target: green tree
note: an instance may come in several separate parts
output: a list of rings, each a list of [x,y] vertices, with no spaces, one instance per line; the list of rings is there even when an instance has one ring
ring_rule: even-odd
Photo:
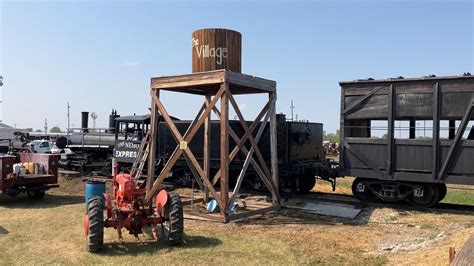
[[[60,128],[58,127],[53,127],[48,131],[51,133],[61,133],[62,132]]]
[[[329,134],[324,133],[323,138],[324,141],[328,141],[332,142],[339,143],[340,134],[339,130],[335,130],[337,131],[334,133],[327,133]]]
[[[27,128],[25,129],[29,132],[33,132],[33,128]]]

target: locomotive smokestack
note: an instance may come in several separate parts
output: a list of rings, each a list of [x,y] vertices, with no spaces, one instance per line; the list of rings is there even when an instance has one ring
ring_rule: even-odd
[[[88,122],[89,112],[81,112],[81,117],[82,115],[81,121],[81,125],[82,131],[86,133],[87,131],[88,133]]]
[[[120,115],[117,115],[117,111],[113,109],[111,114],[109,116],[109,133],[114,134],[116,130],[116,126],[115,121],[116,118],[120,117]]]

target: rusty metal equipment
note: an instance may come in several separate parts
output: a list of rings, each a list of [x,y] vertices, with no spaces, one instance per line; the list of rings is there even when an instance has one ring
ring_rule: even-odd
[[[216,70],[185,75],[151,78],[151,95],[152,101],[151,116],[151,146],[148,158],[147,193],[144,203],[149,204],[165,179],[181,156],[185,159],[197,183],[203,192],[204,197],[211,196],[217,201],[223,222],[279,208],[280,202],[278,172],[275,104],[276,100],[276,82],[225,70]],[[252,166],[271,194],[273,205],[267,208],[241,213],[231,213],[231,207],[239,191],[248,167]],[[200,95],[204,102],[196,117],[191,123],[184,134],[177,129],[176,122],[172,120],[160,98],[160,91],[170,91]],[[156,153],[158,120],[160,114],[177,142],[174,150],[154,181],[154,165]],[[245,94],[268,94],[268,101],[256,118],[250,125],[245,120],[236,101],[234,96]],[[214,140],[210,140],[211,118],[212,111],[220,119],[220,139],[218,140],[220,152],[220,166],[214,175],[210,172],[211,147]],[[229,198],[229,164],[240,153],[244,156],[245,160],[233,190]],[[266,163],[258,146],[259,140],[269,120],[270,132],[270,168]],[[197,159],[194,152],[189,144],[204,123],[203,159],[201,165]],[[233,107],[244,133],[240,137],[229,125],[229,105]],[[229,151],[229,138],[233,139],[237,145]],[[219,193],[213,186],[219,181],[220,189]],[[216,105],[220,99],[220,110]]]
[[[474,185],[474,165],[472,161],[474,150],[474,128],[468,128],[468,122],[472,121],[474,109],[474,76],[467,73],[459,76],[437,77],[433,75],[420,78],[405,78],[401,77],[383,80],[366,79],[340,83],[342,93],[341,102],[341,146],[340,163],[345,175],[357,177],[353,184],[353,194],[362,201],[369,201],[377,198],[387,201],[407,200],[418,207],[430,207],[443,199],[446,194],[446,184],[459,184]],[[386,134],[375,136],[375,131],[383,129]],[[429,132],[421,137],[420,132]]]
[[[153,196],[156,203],[151,201],[145,202],[145,195],[148,191],[140,180],[141,175],[134,175],[122,173],[116,174],[116,169],[114,170],[113,191],[113,199],[109,194],[105,193],[101,195],[92,196],[87,202],[87,213],[84,217],[84,227],[86,238],[86,246],[89,252],[95,252],[102,249],[104,228],[113,228],[117,230],[119,241],[123,243],[122,229],[125,229],[139,241],[139,234],[144,233],[143,228],[149,227],[154,238],[157,242],[160,231],[164,242],[170,245],[178,245],[182,243],[184,226],[183,221],[183,210],[181,200],[177,193],[168,191],[163,189],[155,192]],[[143,161],[144,155],[148,152],[149,138],[145,138],[142,142],[139,155],[136,164],[140,172],[143,167]],[[106,214],[106,218],[104,221],[104,209]]]
[[[24,153],[22,152],[17,154],[17,156],[0,156],[0,194],[5,194],[11,196],[15,196],[22,192],[26,192],[28,196],[33,199],[42,199],[45,195],[45,191],[50,190],[48,189],[59,187],[58,183],[58,155],[31,153]],[[19,173],[14,170],[15,166],[19,166],[20,164],[26,166],[27,168],[24,173]]]

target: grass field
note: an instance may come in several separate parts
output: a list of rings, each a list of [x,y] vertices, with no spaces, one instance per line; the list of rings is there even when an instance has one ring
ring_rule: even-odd
[[[119,244],[116,233],[113,229],[105,229],[105,248],[101,253],[93,254],[86,252],[82,221],[85,210],[83,195],[83,183],[79,181],[62,181],[60,189],[50,191],[44,200],[35,202],[23,195],[15,197],[0,196],[0,265],[25,264],[203,264],[215,265],[230,264],[258,265],[267,264],[289,265],[304,264],[327,265],[351,265],[446,264],[448,246],[454,246],[458,251],[470,234],[474,233],[474,219],[471,215],[438,213],[429,211],[425,212],[401,211],[388,208],[375,209],[367,208],[354,220],[344,220],[327,217],[283,211],[279,214],[270,214],[227,224],[185,220],[185,242],[181,247],[169,248],[163,244],[152,242],[150,236],[143,236],[140,243],[136,243],[133,237],[125,234],[125,244]],[[339,182],[338,192],[350,190],[350,179]],[[471,199],[472,195],[458,196],[454,194],[452,200]]]
[[[442,202],[444,203],[463,204],[470,205],[474,205],[474,190],[471,189],[473,188],[463,188],[465,189],[453,188],[448,186],[448,192],[445,198]]]
[[[153,243],[150,236],[142,237],[145,242],[137,243],[132,237],[125,235],[126,244],[120,245],[117,240],[116,231],[106,228],[104,251],[98,254],[91,254],[85,251],[82,218],[84,214],[84,206],[82,196],[62,195],[49,195],[41,202],[32,202],[24,196],[10,198],[1,197],[0,202],[1,209],[0,224],[3,232],[0,236],[1,249],[0,256],[0,264],[6,265],[17,264],[50,264],[54,263],[65,264],[85,264],[96,263],[114,264],[130,262],[144,264],[154,263],[175,264],[229,264],[271,264],[277,262],[281,264],[320,263],[342,263],[349,260],[356,264],[380,264],[386,261],[385,256],[353,256],[354,251],[365,252],[364,248],[331,241],[326,237],[322,239],[312,239],[309,246],[305,239],[311,238],[311,231],[299,232],[291,225],[286,226],[277,232],[272,232],[274,227],[270,228],[250,226],[243,232],[245,225],[234,224],[226,225],[192,221],[186,221],[186,233],[185,242],[182,247],[170,248],[160,243]],[[317,256],[321,249],[334,251],[321,257]],[[338,250],[352,251],[349,253],[336,251]]]

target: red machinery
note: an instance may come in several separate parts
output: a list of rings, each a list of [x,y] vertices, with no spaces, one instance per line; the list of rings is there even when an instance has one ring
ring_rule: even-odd
[[[0,195],[5,194],[11,196],[15,196],[22,192],[26,192],[28,196],[33,199],[42,199],[45,195],[45,191],[50,189],[59,187],[58,182],[58,155],[35,153],[20,153],[16,156],[4,155],[0,156]],[[14,165],[17,163],[25,163],[37,165],[36,169],[39,171],[33,171],[22,174],[14,174]],[[41,166],[42,170],[38,170],[39,166]]]
[[[111,227],[117,229],[120,242],[123,242],[122,233],[122,228],[126,229],[138,239],[138,234],[143,234],[143,227],[150,227],[154,239],[158,241],[158,233],[161,233],[163,240],[170,245],[178,245],[182,243],[183,237],[183,210],[181,200],[177,193],[162,190],[156,195],[154,207],[151,203],[147,206],[144,205],[144,198],[147,190],[138,186],[136,181],[131,175],[122,173],[114,176],[113,188],[114,198],[112,199],[110,195],[106,193],[101,196],[94,196],[89,199],[87,206],[87,213],[84,218],[84,227],[86,235],[87,249],[92,252],[99,251],[103,245],[103,237],[104,227]],[[107,218],[104,221],[104,211],[105,209]],[[161,230],[156,226],[161,225]]]

